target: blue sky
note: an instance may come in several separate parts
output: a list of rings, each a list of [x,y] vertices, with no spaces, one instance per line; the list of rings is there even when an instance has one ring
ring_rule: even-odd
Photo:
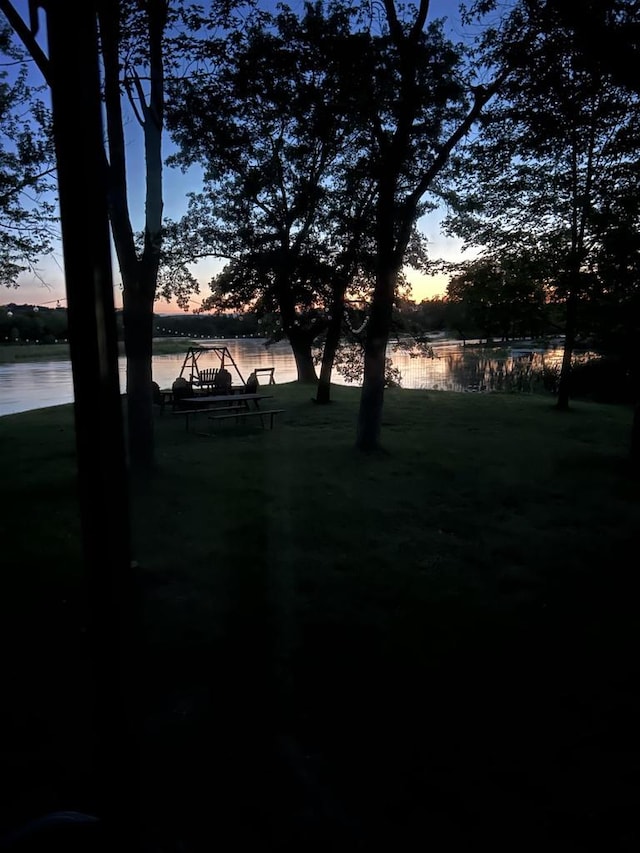
[[[61,247],[57,248],[51,257],[43,258],[37,274],[26,273],[21,276],[18,290],[8,289],[0,298],[0,303],[12,302],[54,306],[59,303],[66,306],[66,295]],[[144,158],[142,133],[133,115],[125,127],[127,150],[131,215],[134,229],[141,230],[144,223]],[[168,218],[177,219],[186,211],[188,191],[199,188],[197,169],[186,175],[179,170],[166,167],[164,173],[164,213]],[[460,258],[460,241],[444,237],[440,229],[441,213],[437,211],[420,219],[419,226],[429,243],[431,257],[455,260]],[[428,277],[413,273],[409,276],[413,289],[413,296],[417,301],[444,293],[448,279],[443,276]],[[200,282],[201,293],[194,297],[189,309],[196,310],[201,299],[209,295],[208,281],[221,267],[221,263],[213,259],[202,263],[193,269]],[[430,17],[451,15],[451,23],[457,20],[457,0],[432,0]],[[117,307],[121,305],[120,279],[114,254],[114,296]],[[175,304],[158,301],[155,308],[159,312],[182,312]],[[28,4],[27,0],[14,0],[14,5],[26,19]],[[40,42],[46,53],[46,21],[42,12]],[[166,158],[171,151],[171,144],[165,133],[163,154]],[[42,82],[38,71],[34,68],[33,81],[38,84]],[[303,5],[295,0],[290,5]]]

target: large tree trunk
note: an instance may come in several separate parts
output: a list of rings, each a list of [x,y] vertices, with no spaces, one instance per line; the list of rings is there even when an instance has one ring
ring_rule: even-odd
[[[390,332],[393,304],[398,270],[390,265],[386,265],[378,271],[365,345],[364,378],[361,395],[357,428],[356,447],[360,450],[368,452],[378,449],[381,425],[384,395],[386,351]]]
[[[73,27],[68,9],[53,3],[47,10],[47,34],[52,66],[52,99],[63,245],[68,299],[69,332],[74,386],[78,478],[89,623],[82,647],[94,657],[82,673],[83,691],[91,698],[94,732],[86,745],[90,764],[85,802],[94,800],[106,849],[126,838],[138,840],[140,827],[139,728],[137,686],[139,680],[137,576],[131,564],[129,513],[122,412],[117,365],[117,348],[107,203],[107,179],[102,144],[101,102],[95,9],[85,3],[73,10]],[[5,846],[26,849],[55,846],[55,833],[35,831],[32,836]],[[64,850],[64,834],[58,833]]]
[[[285,335],[291,346],[297,370],[297,381],[307,383],[318,382],[312,355],[312,344],[317,333],[301,326],[296,311],[296,306],[293,291],[289,277],[288,248],[286,244],[283,248],[283,259],[282,268],[279,273],[276,285],[279,309]]]
[[[332,369],[341,334],[345,291],[342,287],[338,292],[334,293],[334,297],[331,304],[331,310],[323,352],[320,374],[315,402],[321,404],[329,404],[330,400],[330,389]]]
[[[630,364],[630,368],[632,388],[632,398],[634,402],[633,415],[630,439],[630,458],[631,473],[633,477],[640,479],[640,357],[634,350],[629,354],[627,354],[627,359]]]
[[[565,340],[556,407],[560,411],[566,411],[569,407],[571,364],[575,341],[577,322],[578,298],[577,287],[575,282],[571,284],[567,301],[567,309],[565,327]]]
[[[123,313],[127,367],[127,379],[126,383],[128,440],[130,463],[133,470],[138,473],[149,472],[154,466],[154,430],[152,396],[152,380],[153,297],[140,293],[140,288],[126,286],[123,290]]]
[[[291,346],[297,369],[297,381],[307,383],[317,383],[317,377],[312,355],[312,344],[316,333],[294,327],[289,330],[288,338]]]
[[[630,459],[632,475],[637,478],[640,478],[640,401],[637,401],[634,408],[634,412],[632,424],[630,454]]]

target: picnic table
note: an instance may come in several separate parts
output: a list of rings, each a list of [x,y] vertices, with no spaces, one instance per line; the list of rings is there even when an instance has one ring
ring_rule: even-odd
[[[190,418],[206,414],[208,421],[217,421],[232,418],[239,419],[255,416],[259,416],[264,429],[266,418],[272,430],[275,416],[283,411],[282,409],[269,409],[265,410],[260,407],[260,400],[272,398],[274,395],[255,393],[234,393],[221,395],[200,395],[183,398],[180,402],[181,408],[177,408],[173,414],[185,416],[185,429],[189,430]]]
[[[227,395],[212,395],[210,390],[199,386],[196,386],[191,389],[194,396],[186,398],[175,398],[173,388],[165,388],[161,389],[157,392],[160,409],[160,414],[164,414],[166,406],[170,405],[174,411],[179,409],[179,405],[185,400],[197,400],[208,399],[214,396],[218,399],[222,396],[229,396]],[[230,388],[230,395],[237,397],[239,394],[245,396],[245,385],[237,385]]]

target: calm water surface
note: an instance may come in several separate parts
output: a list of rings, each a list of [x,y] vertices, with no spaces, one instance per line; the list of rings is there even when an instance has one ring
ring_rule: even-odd
[[[403,388],[466,391],[503,390],[507,378],[525,374],[532,367],[557,364],[561,356],[561,348],[552,347],[545,350],[524,345],[505,350],[498,354],[494,349],[465,348],[458,342],[444,340],[434,344],[435,358],[412,356],[405,352],[394,352],[391,347],[388,354],[402,375],[401,383]],[[0,363],[0,415],[9,414],[73,402],[72,370],[70,360]],[[215,340],[215,345],[226,346],[244,379],[256,367],[274,367],[276,384],[296,380],[295,363],[288,344],[282,343],[266,348],[263,341],[252,339]],[[153,356],[153,379],[163,388],[169,387],[181,373],[189,343],[185,340],[185,352]],[[200,368],[219,366],[220,361],[214,352],[199,356],[198,364]],[[126,362],[122,356],[119,360],[120,385],[123,392],[126,384]],[[349,384],[335,370],[331,380],[340,384]],[[234,384],[238,384],[239,379],[232,366],[227,365],[232,373]],[[189,371],[185,369],[184,375],[189,379]]]

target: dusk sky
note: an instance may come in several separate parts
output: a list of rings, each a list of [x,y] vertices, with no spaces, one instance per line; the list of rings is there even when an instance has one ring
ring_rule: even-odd
[[[7,289],[0,299],[0,304],[11,302],[53,306],[59,301],[64,307],[66,303],[62,251],[59,246],[51,257],[43,258],[37,275],[23,274],[19,280],[20,287]],[[144,160],[142,132],[135,118],[131,117],[125,129],[128,147],[129,197],[134,230],[141,230],[144,222]],[[199,188],[199,175],[196,169],[185,175],[179,170],[166,167],[164,171],[164,215],[172,219],[178,219],[186,212],[188,192]],[[429,243],[431,257],[453,260],[460,258],[460,241],[444,237],[440,229],[441,213],[435,212],[419,220],[419,226]],[[409,276],[413,290],[413,298],[417,301],[445,292],[448,278],[444,276],[428,277],[413,273]],[[194,310],[209,293],[208,281],[223,265],[213,258],[192,268],[200,283],[200,294],[195,294],[189,309]],[[457,19],[457,3],[450,0],[435,0],[430,16],[450,14]],[[121,307],[120,277],[114,253],[114,290],[116,306]],[[158,300],[155,309],[160,313],[183,312],[174,304]],[[46,18],[41,11],[41,43],[46,52]],[[26,20],[28,0],[17,0],[14,4]],[[166,158],[171,152],[171,142],[165,133],[163,154]],[[38,71],[34,67],[33,82],[38,84],[42,82]],[[292,2],[293,7],[303,4]]]

